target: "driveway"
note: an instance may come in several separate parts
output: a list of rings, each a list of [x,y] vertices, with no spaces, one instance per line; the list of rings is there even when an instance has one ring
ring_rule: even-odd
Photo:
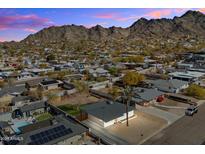
[[[143,112],[149,114],[150,114],[163,119],[167,121],[169,126],[171,124],[180,118],[181,116],[165,111],[152,106],[146,107],[142,107],[144,106],[137,105],[136,110],[137,108],[137,111]]]

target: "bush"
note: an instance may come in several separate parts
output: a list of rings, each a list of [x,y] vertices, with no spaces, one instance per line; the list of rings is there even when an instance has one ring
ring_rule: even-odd
[[[186,89],[186,93],[188,96],[192,96],[199,99],[204,99],[205,97],[205,89],[195,84],[193,84]]]

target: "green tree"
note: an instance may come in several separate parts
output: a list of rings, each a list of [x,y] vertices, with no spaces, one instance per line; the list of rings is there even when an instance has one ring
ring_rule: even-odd
[[[76,88],[79,93],[83,93],[84,92],[88,93],[88,86],[82,81],[76,81],[78,80],[74,81],[75,88]]]
[[[205,89],[195,84],[190,85],[186,90],[186,93],[187,95],[195,97],[199,99],[204,99],[205,97]]]
[[[133,86],[137,85],[144,80],[144,76],[143,75],[136,72],[128,72],[128,74],[127,72],[123,78],[123,84],[126,86]]]
[[[115,99],[121,95],[121,89],[119,87],[113,86],[113,87],[109,89],[108,93],[112,95],[113,99]]]

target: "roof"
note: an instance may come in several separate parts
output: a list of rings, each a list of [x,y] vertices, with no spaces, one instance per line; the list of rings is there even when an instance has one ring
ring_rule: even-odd
[[[108,122],[112,120],[120,117],[124,115],[125,111],[125,105],[117,102],[114,102],[106,100],[101,100],[101,101],[91,104],[87,105],[82,108],[82,110],[89,114],[94,116],[106,122]],[[134,108],[129,106],[128,109],[128,111],[130,111],[134,110]]]
[[[101,74],[108,73],[108,71],[102,68],[98,68],[96,69],[89,69],[89,73],[92,73],[90,74],[95,73]]]
[[[2,121],[0,121],[0,129],[2,129],[8,126],[9,126],[8,122]]]
[[[77,135],[79,135],[83,133],[88,131],[89,130],[78,123],[76,123],[70,120],[69,118],[62,115],[58,115],[60,116],[56,116],[55,119],[58,122],[56,123],[46,127],[42,127],[39,129],[32,131],[19,135],[19,137],[23,137],[24,140],[20,141],[18,144],[24,145],[29,144],[45,144],[49,145],[58,143],[59,142]],[[36,139],[35,136],[38,136]]]
[[[32,97],[30,96],[19,96],[12,98],[11,102],[13,105],[17,102],[23,101],[27,101],[28,99],[28,101],[32,99]]]
[[[159,80],[149,80],[148,82],[152,84],[154,84],[152,85],[162,91],[169,92],[175,92],[175,90],[181,88],[183,86],[188,84],[188,82],[180,80],[175,79],[169,80],[157,79]]]
[[[63,88],[67,90],[71,90],[76,88],[75,87],[74,84],[70,83],[65,81],[63,85]]]
[[[194,78],[198,78],[204,76],[205,74],[205,73],[198,72],[192,71],[187,71],[185,72],[177,72],[169,73],[169,75],[177,77],[186,78],[190,78],[190,79]]]
[[[31,87],[37,86],[40,82],[44,80],[44,78],[35,78],[37,79],[33,79],[26,82],[26,84],[30,86]]]
[[[41,81],[42,86],[43,85],[47,85],[58,84],[60,83],[56,80],[52,79],[48,79]]]
[[[2,88],[0,91],[0,97],[4,96],[3,95],[15,93],[21,93],[27,90],[25,87],[24,83],[23,85],[16,85],[8,87]]]
[[[164,93],[160,91],[156,90],[158,89],[150,88],[140,88],[138,87],[134,89],[134,93],[133,100],[137,101],[138,102],[146,101],[150,101],[154,99],[159,96],[163,95]]]
[[[24,112],[30,111],[38,109],[45,108],[46,106],[46,102],[42,100],[38,101],[32,103],[28,105],[25,105],[21,107],[20,108],[21,111]]]

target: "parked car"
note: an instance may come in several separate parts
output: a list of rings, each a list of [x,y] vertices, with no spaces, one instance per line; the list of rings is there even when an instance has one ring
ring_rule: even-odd
[[[198,107],[194,105],[192,105],[185,110],[185,115],[189,116],[193,116],[194,114],[198,112]]]

